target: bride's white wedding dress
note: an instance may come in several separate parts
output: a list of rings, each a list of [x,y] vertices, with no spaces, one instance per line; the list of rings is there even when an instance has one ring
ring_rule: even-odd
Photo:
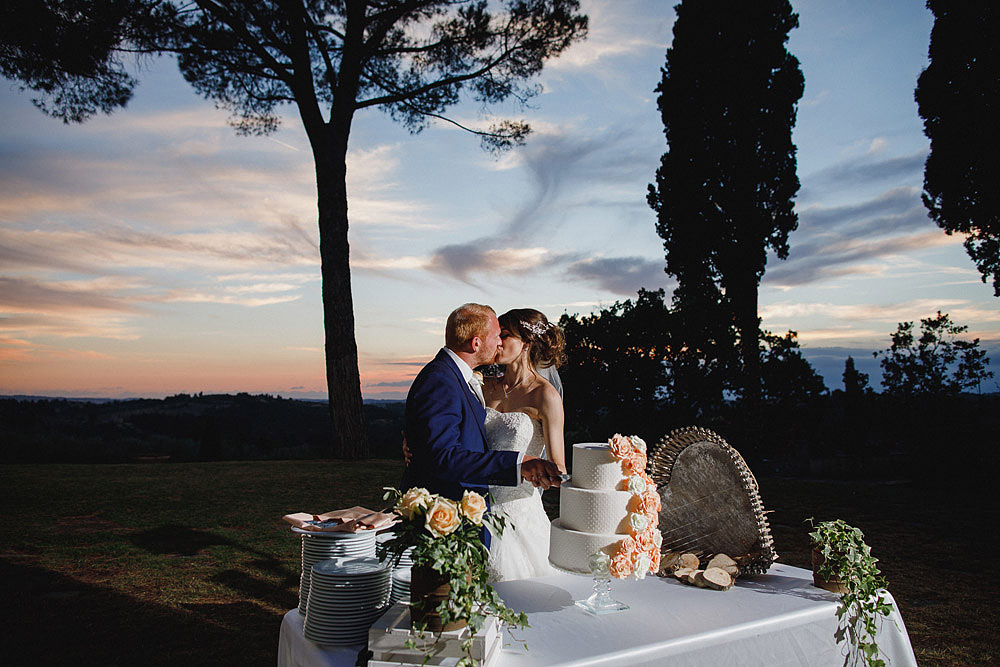
[[[492,511],[504,513],[508,518],[507,526],[502,536],[491,536],[488,572],[491,582],[538,577],[556,573],[548,561],[550,523],[542,504],[540,491],[529,482],[523,480],[519,486],[489,486],[493,498]],[[485,422],[487,445],[490,450],[523,451],[529,456],[545,457],[545,443],[541,424],[522,412],[502,413],[488,407]]]

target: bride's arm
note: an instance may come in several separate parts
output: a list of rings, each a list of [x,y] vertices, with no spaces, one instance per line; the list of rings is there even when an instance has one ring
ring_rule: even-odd
[[[558,393],[550,384],[543,389],[541,404],[539,410],[548,459],[558,466],[561,473],[567,473],[565,458],[564,435],[564,410],[562,400]]]

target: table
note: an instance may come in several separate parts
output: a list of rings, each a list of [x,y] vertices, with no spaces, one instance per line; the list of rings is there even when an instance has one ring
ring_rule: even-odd
[[[759,666],[797,665],[842,667],[846,646],[837,644],[833,636],[839,624],[835,614],[838,596],[813,586],[811,571],[775,563],[767,574],[738,579],[734,588],[724,592],[695,588],[670,578],[648,577],[642,581],[612,581],[612,596],[630,606],[627,611],[597,617],[575,606],[573,601],[590,595],[593,580],[568,574],[495,584],[497,591],[512,609],[526,612],[532,627],[506,635],[504,648],[496,667],[575,667],[637,665],[683,667],[701,667],[722,665]],[[279,640],[278,667],[352,667],[362,647],[320,648],[302,637],[303,617],[293,609],[283,619]],[[883,618],[877,641],[891,667],[916,667],[916,661],[901,617],[892,597],[886,594],[894,609],[891,617]]]

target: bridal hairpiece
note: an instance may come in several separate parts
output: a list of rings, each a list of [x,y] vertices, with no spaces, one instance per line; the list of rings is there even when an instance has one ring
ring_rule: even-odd
[[[539,323],[536,324],[522,320],[519,323],[521,327],[537,336],[545,334],[548,330],[554,326],[551,322]]]

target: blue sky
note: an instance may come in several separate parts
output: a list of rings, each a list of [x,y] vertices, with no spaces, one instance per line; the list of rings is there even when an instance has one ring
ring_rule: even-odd
[[[168,59],[141,62],[141,84],[127,109],[71,127],[40,114],[13,83],[0,90],[0,393],[127,397],[192,392],[264,392],[307,397],[325,396],[314,173],[307,142],[291,107],[280,130],[270,137],[236,137],[224,113],[194,94]],[[498,310],[536,306],[554,319],[634,296],[637,288],[671,287],[645,194],[665,147],[654,94],[675,20],[671,2],[582,2],[591,19],[590,37],[551,63],[539,80],[544,90],[531,109],[493,108],[494,115],[526,118],[536,130],[526,145],[497,160],[480,150],[476,138],[441,123],[414,137],[377,110],[358,114],[352,134],[349,170],[352,270],[362,379],[366,397],[400,398],[418,368],[442,345],[444,317],[465,300],[489,303]],[[919,197],[928,144],[912,98],[916,78],[925,64],[932,17],[919,0],[792,2],[801,24],[791,35],[788,49],[800,59],[806,85],[794,133],[802,188],[795,204],[800,220],[787,261],[770,258],[759,296],[764,327],[775,332],[795,329],[807,356],[836,389],[848,353],[877,381],[880,374],[871,352],[886,348],[897,323],[946,312],[980,338],[1000,372],[1000,302],[982,282],[957,237],[946,236],[927,216]],[[477,105],[455,107],[453,116],[469,124],[484,122]]]

